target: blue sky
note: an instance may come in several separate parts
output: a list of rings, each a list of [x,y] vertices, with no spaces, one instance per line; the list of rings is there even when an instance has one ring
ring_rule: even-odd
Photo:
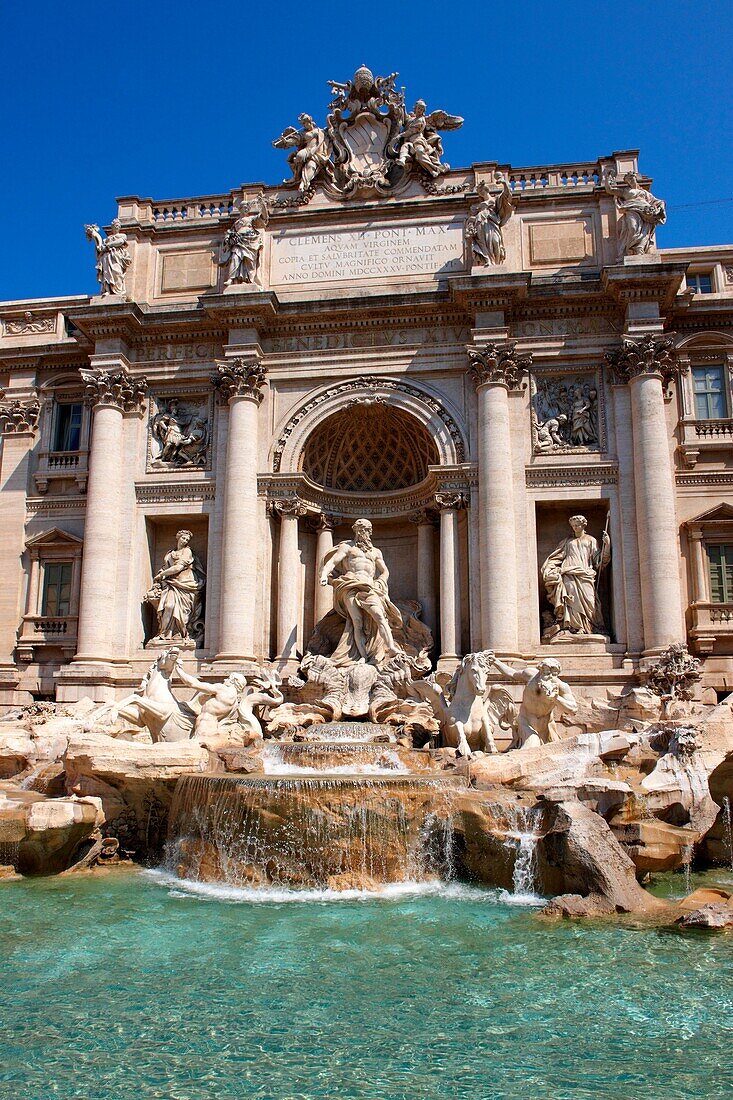
[[[668,224],[657,234],[661,247],[733,242],[733,7],[730,3],[592,2],[499,4],[490,2],[361,4],[295,0],[260,5],[215,0],[118,4],[6,0],[0,7],[0,78],[2,82],[4,171],[0,175],[0,300],[95,292],[93,249],[83,236],[85,222],[107,223],[115,213],[114,197],[129,194],[163,199],[226,191],[243,182],[280,182],[286,173],[285,155],[270,142],[304,110],[323,120],[328,99],[327,78],[345,80],[362,62],[381,75],[396,69],[409,97],[466,117],[463,129],[445,137],[446,157],[455,167],[490,159],[524,166],[591,158],[622,148],[641,148],[640,168],[655,178],[655,192],[668,202]]]

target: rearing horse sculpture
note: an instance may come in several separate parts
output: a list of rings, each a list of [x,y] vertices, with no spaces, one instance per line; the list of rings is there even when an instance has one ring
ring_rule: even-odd
[[[140,684],[138,691],[115,703],[107,704],[90,714],[85,721],[88,727],[106,715],[112,714],[140,727],[147,727],[154,742],[173,742],[190,739],[197,713],[187,703],[178,701],[172,693],[170,683],[181,650],[174,647],[163,651],[147,671]]]
[[[488,688],[487,677],[494,657],[490,650],[465,655],[446,688],[428,680],[417,680],[410,686],[418,696],[430,702],[440,723],[443,744],[458,749],[458,755],[469,757],[474,750],[497,753],[494,735],[501,730],[511,731],[516,719],[516,709],[509,693],[501,687]]]

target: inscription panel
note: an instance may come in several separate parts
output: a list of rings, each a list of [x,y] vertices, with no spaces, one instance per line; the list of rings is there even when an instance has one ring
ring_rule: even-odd
[[[392,276],[447,274],[464,270],[463,219],[408,225],[385,225],[369,228],[306,232],[288,229],[273,235],[270,264],[270,285],[281,285],[380,279]]]

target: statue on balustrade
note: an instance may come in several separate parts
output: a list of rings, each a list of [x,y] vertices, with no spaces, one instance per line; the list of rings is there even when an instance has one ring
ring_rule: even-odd
[[[98,225],[92,224],[84,226],[87,238],[95,243],[97,278],[101,286],[101,296],[114,295],[125,296],[126,291],[125,276],[131,262],[128,246],[127,236],[121,232],[121,222],[116,217],[110,224],[111,233],[103,239]]]
[[[466,238],[470,243],[474,263],[483,266],[503,264],[507,258],[503,237],[503,227],[509,220],[514,212],[514,200],[508,183],[502,173],[496,173],[496,182],[501,188],[497,195],[492,194],[487,183],[483,180],[479,182],[476,189],[481,201],[475,211],[466,221],[465,230]]]
[[[203,638],[203,592],[206,581],[206,574],[200,561],[191,548],[192,532],[182,529],[176,536],[176,548],[165,555],[163,567],[155,576],[153,585],[146,595],[146,601],[154,605],[157,616],[157,633],[152,643],[176,641],[188,641],[199,644]]]
[[[255,204],[240,211],[234,225],[227,230],[224,236],[222,254],[218,265],[227,267],[226,276],[224,284],[225,288],[235,284],[246,283],[251,284],[255,282],[256,275],[264,240],[264,230],[270,220],[265,200],[261,194]]]
[[[562,634],[590,635],[606,633],[598,593],[600,574],[610,561],[611,545],[606,523],[600,546],[595,538],[587,533],[587,519],[581,515],[574,515],[568,520],[574,535],[563,540],[544,562],[540,571],[548,598],[554,609],[554,623],[543,633],[543,641],[548,641]]]
[[[287,159],[293,173],[292,183],[296,184],[301,193],[308,192],[318,174],[328,167],[331,154],[331,147],[324,130],[317,126],[310,115],[303,113],[298,118],[302,128],[287,127],[280,137],[272,143],[275,148],[292,150]]]
[[[620,245],[620,257],[647,254],[653,246],[656,227],[666,222],[666,207],[664,201],[656,198],[649,190],[641,186],[638,174],[629,171],[620,183],[615,173],[608,173],[604,180],[606,192],[614,197],[619,215],[618,234]]]
[[[559,740],[560,736],[554,724],[555,712],[574,714],[579,706],[568,684],[560,678],[561,666],[557,660],[549,657],[537,666],[528,664],[523,668],[514,668],[490,653],[491,664],[511,680],[525,685],[516,722],[514,739],[510,747],[522,749],[539,747],[543,743]]]

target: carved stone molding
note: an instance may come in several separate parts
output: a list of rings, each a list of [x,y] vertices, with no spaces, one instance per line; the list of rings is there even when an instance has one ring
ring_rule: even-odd
[[[205,481],[179,482],[172,484],[164,484],[152,482],[136,483],[135,487],[136,499],[142,503],[191,502],[215,499],[215,483],[210,480]]]
[[[527,467],[525,473],[526,484],[528,488],[547,488],[589,486],[616,484],[618,480],[618,469],[616,465],[611,463],[582,466],[556,466],[540,465]]]
[[[56,329],[57,314],[43,315],[26,310],[21,317],[7,317],[3,319],[4,336],[24,336],[50,333],[54,333]]]
[[[682,368],[678,359],[673,336],[649,334],[639,338],[624,337],[621,348],[606,353],[606,358],[612,369],[615,381],[619,384],[628,383],[639,376],[661,374],[665,392],[672,381]]]
[[[37,428],[41,407],[39,400],[35,397],[25,400],[0,401],[0,434],[34,434]]]
[[[288,516],[298,518],[305,516],[308,512],[306,505],[297,497],[288,497],[290,498],[277,499],[270,501],[268,505],[269,510],[272,515],[281,517]]]
[[[441,510],[460,510],[467,506],[467,499],[465,494],[459,492],[453,493],[448,492],[446,493],[439,493],[435,494],[434,498],[436,506]]]
[[[468,346],[469,372],[477,388],[485,384],[501,384],[512,390],[519,390],[522,386],[522,377],[532,364],[532,353],[516,354],[516,342],[509,342],[502,345],[494,343],[487,344],[482,347]]]
[[[425,508],[417,510],[410,515],[408,517],[409,522],[418,526],[423,526],[425,525],[434,526],[435,522],[435,516],[431,509]]]
[[[256,361],[249,361],[240,357],[217,361],[217,372],[210,376],[213,385],[220,395],[223,401],[227,402],[234,397],[242,396],[254,400],[259,406],[262,402],[264,397],[264,386],[266,381],[267,369],[264,365]]]
[[[84,399],[86,404],[92,407],[100,405],[117,407],[124,412],[132,412],[141,411],[148,385],[145,375],[133,377],[123,368],[112,371],[96,368],[81,368],[80,373],[85,385]]]
[[[425,391],[400,380],[370,376],[361,376],[354,379],[334,385],[302,404],[292,415],[283,429],[278,439],[273,458],[273,473],[280,473],[283,454],[290,438],[304,419],[313,411],[325,403],[333,402],[345,394],[352,392],[366,393],[373,400],[377,400],[379,396],[394,393],[404,394],[415,399],[428,408],[441,419],[452,440],[457,463],[465,462],[465,447],[462,434],[454,419],[444,408],[441,403]]]

